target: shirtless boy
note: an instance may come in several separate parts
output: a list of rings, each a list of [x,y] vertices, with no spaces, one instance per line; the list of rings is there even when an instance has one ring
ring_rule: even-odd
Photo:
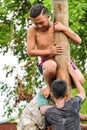
[[[55,44],[54,37],[54,32],[59,31],[63,32],[65,35],[80,45],[81,41],[80,37],[76,34],[69,28],[68,28],[62,24],[63,23],[58,22],[54,24],[51,22],[50,21],[50,17],[47,12],[47,9],[41,4],[37,4],[31,8],[30,15],[31,19],[34,24],[29,27],[27,35],[27,49],[28,55],[33,56],[41,57],[41,64],[43,72],[43,75],[48,85],[48,87],[42,91],[42,95],[46,97],[48,97],[50,89],[50,87],[49,87],[53,78],[55,78],[57,66],[56,62],[54,60],[55,55],[60,54],[62,53],[63,49],[62,47]],[[80,69],[75,69],[75,71],[77,75],[78,80],[79,80],[82,84],[84,80],[83,76],[79,70]]]

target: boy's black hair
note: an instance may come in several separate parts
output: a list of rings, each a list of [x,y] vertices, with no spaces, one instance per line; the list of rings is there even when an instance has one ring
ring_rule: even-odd
[[[31,8],[30,12],[30,16],[31,18],[35,18],[41,14],[42,12],[43,15],[47,13],[48,13],[47,8],[45,7],[41,4],[37,4]]]
[[[63,98],[65,96],[67,89],[67,85],[65,81],[61,80],[54,80],[51,84],[51,91],[56,99],[61,98]]]

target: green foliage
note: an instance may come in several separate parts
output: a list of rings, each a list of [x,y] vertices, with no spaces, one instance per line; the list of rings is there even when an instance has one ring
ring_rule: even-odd
[[[87,73],[85,73],[84,78],[85,78],[85,82],[83,87],[84,87],[86,94],[86,98],[83,102],[81,107],[81,111],[80,112],[84,114],[87,114]],[[77,93],[77,89],[73,89],[72,91],[72,95],[75,96]]]
[[[84,88],[86,93],[86,98],[84,102],[82,103],[81,112],[81,113],[86,114],[87,114],[87,77],[86,79],[87,75],[86,73]]]
[[[81,0],[77,1],[72,0],[72,2],[69,0],[69,21],[71,29],[76,32],[80,36],[82,40],[82,44],[78,46],[77,46],[71,42],[72,43],[71,46],[71,55],[74,60],[79,67],[82,71],[85,71],[84,65],[86,61],[87,53],[87,43],[86,45],[87,39],[87,28],[86,30],[87,26],[87,5],[85,0]]]
[[[51,13],[52,7],[52,0],[48,0],[50,1],[48,3],[47,0],[43,0],[43,2],[42,2],[47,9],[48,7],[48,9]]]
[[[31,4],[32,2],[32,4],[36,1],[34,0],[29,0]]]

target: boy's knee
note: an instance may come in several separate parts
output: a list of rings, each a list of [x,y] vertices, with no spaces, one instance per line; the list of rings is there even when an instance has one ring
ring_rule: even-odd
[[[43,71],[46,70],[50,72],[52,72],[56,71],[57,67],[57,65],[55,61],[51,60],[48,60],[44,62],[43,67]]]

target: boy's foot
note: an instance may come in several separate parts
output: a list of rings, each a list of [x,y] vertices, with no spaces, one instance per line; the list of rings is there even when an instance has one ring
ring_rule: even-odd
[[[43,95],[45,98],[49,98],[48,97],[50,93],[50,87],[46,86],[48,87],[46,87],[42,89],[41,90],[42,97]]]

